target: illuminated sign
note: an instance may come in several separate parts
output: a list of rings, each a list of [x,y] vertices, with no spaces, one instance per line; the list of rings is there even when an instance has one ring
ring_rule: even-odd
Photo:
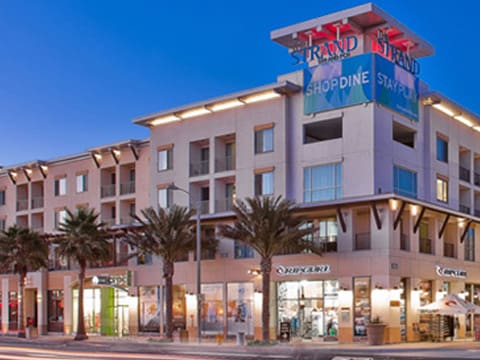
[[[409,72],[415,75],[419,74],[420,70],[420,64],[408,54],[404,52],[390,43],[388,34],[380,30],[379,30],[377,34],[377,41],[381,49],[380,53],[393,62]]]
[[[462,278],[466,278],[467,274],[468,273],[464,270],[460,269],[455,269],[439,266],[441,265],[436,265],[436,271],[437,275],[444,277]]]
[[[334,40],[293,50],[290,55],[296,60],[292,65],[297,65],[314,61],[319,63],[323,63],[334,60],[340,60],[346,57],[350,56],[351,52],[357,48],[358,44],[358,39],[354,36],[349,36],[338,40]]]
[[[321,274],[330,273],[331,271],[330,265],[326,264],[322,264],[318,265],[295,265],[291,266],[277,265],[275,266],[276,270],[276,274],[280,276],[299,275]]]

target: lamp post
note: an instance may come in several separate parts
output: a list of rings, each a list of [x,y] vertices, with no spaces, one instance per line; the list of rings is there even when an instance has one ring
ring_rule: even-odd
[[[201,202],[196,200],[196,261],[197,265],[196,278],[196,286],[197,308],[197,340],[199,344],[201,341],[201,306],[202,302],[201,293],[201,241],[200,230],[201,232],[200,223],[200,208]],[[185,193],[189,196],[189,202],[192,206],[192,196],[190,192],[171,183],[167,188],[167,190],[177,191],[175,190],[181,191]]]

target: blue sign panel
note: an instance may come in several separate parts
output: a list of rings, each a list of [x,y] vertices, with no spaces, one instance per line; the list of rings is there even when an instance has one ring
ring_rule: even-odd
[[[372,101],[373,80],[372,69],[372,54],[366,54],[345,59],[341,61],[334,61],[326,63],[304,70],[304,113],[307,114],[353,105]]]
[[[418,121],[419,103],[419,79],[411,73],[380,56],[375,55],[375,98],[377,102],[401,114]]]

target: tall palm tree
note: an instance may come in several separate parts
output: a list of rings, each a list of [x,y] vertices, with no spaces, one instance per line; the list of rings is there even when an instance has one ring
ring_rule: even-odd
[[[35,271],[48,266],[48,247],[47,242],[36,233],[28,228],[21,228],[14,225],[5,230],[0,232],[0,258],[1,270],[6,271],[13,270],[14,273],[18,274],[18,337],[25,337],[24,308],[23,303],[24,295],[24,287],[26,276],[28,271]]]
[[[270,280],[272,265],[272,258],[286,248],[300,252],[305,249],[309,249],[320,255],[322,250],[306,238],[316,230],[306,226],[306,219],[294,215],[295,203],[278,197],[264,197],[246,198],[244,202],[239,199],[233,207],[236,217],[233,225],[220,225],[220,234],[225,237],[240,241],[252,247],[261,257],[260,263],[262,278],[262,337],[265,341],[269,340],[269,330],[270,314],[269,310],[270,298]]]
[[[108,260],[111,256],[111,246],[103,229],[104,224],[98,221],[99,214],[93,209],[80,208],[74,213],[67,209],[67,215],[64,221],[60,224],[59,229],[63,234],[56,242],[58,246],[56,250],[59,256],[75,259],[80,268],[78,275],[78,311],[77,332],[74,340],[83,340],[88,338],[85,330],[84,311],[84,282],[86,269],[88,262],[101,261]]]
[[[165,279],[166,327],[165,336],[170,339],[173,333],[173,287],[174,263],[185,257],[188,252],[195,249],[195,234],[193,230],[193,224],[190,220],[195,211],[180,206],[174,205],[167,209],[159,208],[158,211],[151,207],[141,210],[141,216],[133,216],[141,225],[140,230],[131,234],[129,241],[132,246],[136,248],[139,254],[143,254],[147,253],[154,254],[162,258],[163,262],[163,276]],[[204,239],[205,244],[201,247],[207,249],[216,247],[216,241],[209,238],[209,242]]]

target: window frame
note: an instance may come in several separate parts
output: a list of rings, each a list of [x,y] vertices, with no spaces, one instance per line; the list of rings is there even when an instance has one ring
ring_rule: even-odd
[[[254,195],[257,196],[270,196],[274,195],[275,191],[275,180],[274,171],[272,168],[272,170],[255,173],[254,178]],[[267,187],[272,189],[270,193],[264,193],[263,191],[265,188],[265,177],[267,176],[271,176],[271,182],[270,186]]]
[[[157,172],[162,172],[170,170],[174,169],[173,168],[173,148],[164,148],[162,149],[158,149],[157,152]],[[161,159],[161,154],[165,153],[165,166],[161,168],[160,169]]]
[[[162,187],[157,189],[157,204],[158,208],[168,209],[172,204],[173,202],[173,192],[165,187]],[[165,192],[165,199],[166,203],[163,207],[160,201],[160,194],[161,192]]]
[[[445,177],[440,175],[437,175],[436,180],[436,187],[435,185],[436,191],[436,200],[443,203],[448,203],[449,199],[449,192],[448,194],[449,188],[449,183],[448,178]]]
[[[448,164],[449,160],[448,152],[449,142],[447,137],[437,132],[436,137],[436,160],[443,162]],[[443,144],[443,147],[438,145]]]
[[[418,198],[418,176],[417,172],[401,166],[395,165],[393,167],[393,189],[394,193],[404,196],[414,198]],[[405,189],[400,188],[400,172],[404,172],[409,173],[412,177],[412,185],[414,185],[414,192],[409,191]],[[397,176],[395,175],[397,171]]]
[[[261,154],[273,152],[275,147],[274,144],[274,128],[273,126],[256,130],[255,129],[254,136],[254,154]],[[269,133],[271,133],[270,138],[265,135]],[[267,145],[270,147],[266,148],[266,146]],[[266,141],[266,139],[269,140],[270,141]],[[261,144],[260,142],[261,139]]]
[[[305,167],[303,170],[303,202],[309,203],[319,201],[326,201],[339,199],[343,198],[343,168],[341,162],[335,162],[331,163]],[[328,175],[330,182],[333,178],[333,186],[328,186],[315,188],[313,187],[314,181],[313,173],[316,168],[319,173],[323,169],[327,169],[328,167],[332,167],[332,173]],[[324,191],[333,191],[333,197],[329,196],[325,197],[321,196],[316,200],[314,194]]]
[[[65,175],[64,177],[60,177],[55,179],[54,182],[54,195],[55,197],[68,195],[67,194],[67,178]]]
[[[88,191],[88,173],[84,173],[80,174],[77,174],[76,177],[76,192],[79,193],[83,193]],[[80,184],[79,182],[80,180]]]

